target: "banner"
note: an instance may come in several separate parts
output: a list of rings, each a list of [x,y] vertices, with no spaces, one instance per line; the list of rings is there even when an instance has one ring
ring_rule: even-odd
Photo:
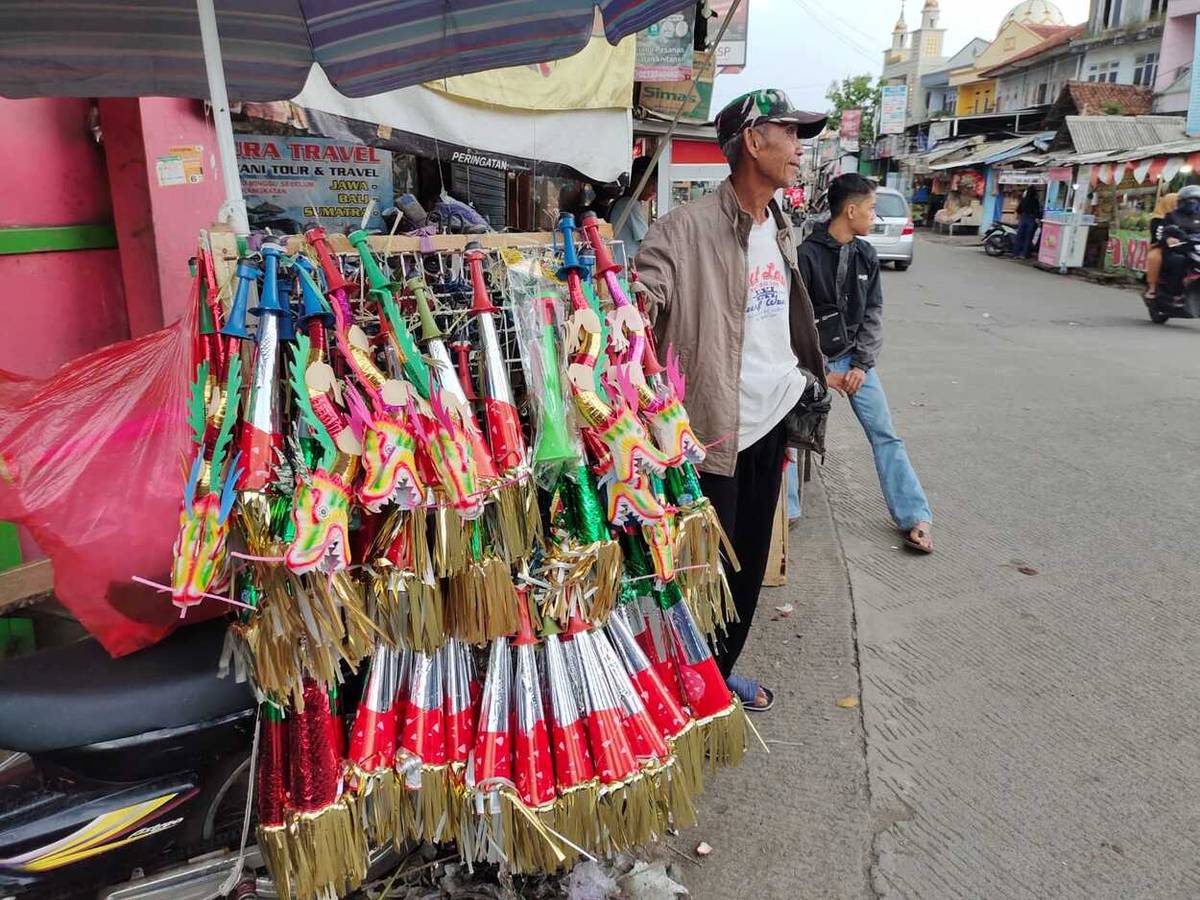
[[[747,62],[749,0],[742,0],[721,41],[718,45],[716,53],[717,66],[722,69],[744,67]],[[710,0],[709,7],[718,15],[709,21],[710,35],[715,36],[725,19],[734,0]]]
[[[1150,243],[1148,233],[1144,230],[1128,230],[1116,229],[1111,231],[1107,243],[1104,265],[1106,269],[1114,270],[1121,269],[1137,272],[1146,272]]]
[[[514,67],[440,79],[425,85],[430,89],[462,99],[512,109],[549,111],[558,110],[631,108],[634,76],[634,62],[638,39],[632,35],[613,47],[602,33],[592,38],[583,50],[573,56],[540,64]]]
[[[862,118],[862,109],[849,109],[842,112],[839,131],[843,151],[850,153],[857,153],[859,148]]]
[[[682,103],[686,106],[680,121],[707,122],[709,118],[713,89],[715,67],[712,63],[705,71],[700,71],[698,57],[697,67],[692,73],[691,80],[666,83],[653,83],[643,84],[640,96],[640,103],[643,108],[673,117]]]
[[[1000,172],[998,179],[998,183],[1002,185],[1043,185],[1047,183],[1047,177],[1045,172],[1039,172],[1017,171],[1006,170]]]
[[[882,91],[880,118],[880,135],[904,133],[906,122],[908,91],[908,85],[884,85]]]
[[[318,221],[327,228],[357,228],[372,199],[376,202],[367,228],[383,228],[380,210],[394,205],[392,166],[392,153],[380,148],[319,138],[244,134],[235,136],[241,182],[251,226],[276,230],[287,234],[301,232],[306,223]]]
[[[636,37],[636,57],[634,80],[644,82],[675,82],[686,81],[692,77],[695,9],[690,8],[683,12],[674,14],[638,33]]]

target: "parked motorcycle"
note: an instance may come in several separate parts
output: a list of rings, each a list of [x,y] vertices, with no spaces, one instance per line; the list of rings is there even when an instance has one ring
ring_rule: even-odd
[[[114,661],[93,639],[0,663],[0,779],[0,898],[77,898],[102,896],[122,900],[187,900],[213,896],[236,861],[245,811],[255,713],[254,698],[246,686],[216,676],[226,627],[219,621],[188,627],[150,649]]]
[[[1164,243],[1164,275],[1160,280],[1155,297],[1143,297],[1152,321],[1157,324],[1165,324],[1170,318],[1200,319],[1200,233],[1186,231],[1174,226],[1167,226],[1163,232]],[[1173,269],[1181,269],[1184,275],[1172,286],[1166,273]]]
[[[997,220],[990,226],[984,236],[982,244],[986,254],[993,257],[998,257],[1012,254],[1017,232],[1015,228]]]

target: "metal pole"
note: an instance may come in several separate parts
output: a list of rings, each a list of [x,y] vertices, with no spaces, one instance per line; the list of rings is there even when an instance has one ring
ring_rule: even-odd
[[[213,0],[196,0],[207,77],[216,133],[221,172],[226,196],[222,214],[230,223],[239,237],[247,237],[250,231],[245,201],[241,189],[218,31]]]
[[[691,102],[697,90],[696,82],[694,78],[689,84],[688,96],[679,106],[666,134],[658,143],[650,164],[633,190],[633,202],[637,203],[649,180],[650,176],[672,137],[684,110]],[[707,52],[700,68],[701,74],[707,69],[734,15],[741,4],[742,0],[734,0],[719,30],[716,38]],[[629,204],[613,226],[614,236],[620,231],[632,213],[633,204]]]

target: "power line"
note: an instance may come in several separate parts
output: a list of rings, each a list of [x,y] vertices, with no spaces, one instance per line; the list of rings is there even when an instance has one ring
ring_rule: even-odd
[[[848,34],[835,27],[828,21],[822,22],[828,29],[830,33],[848,48],[854,51],[864,58],[869,60],[873,63],[877,63],[879,52],[868,49]],[[816,20],[820,21],[824,18],[802,0],[793,0],[797,7]]]

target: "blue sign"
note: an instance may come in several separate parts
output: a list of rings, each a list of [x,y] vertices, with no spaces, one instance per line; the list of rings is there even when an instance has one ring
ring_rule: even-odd
[[[375,205],[367,224],[367,229],[382,229],[380,211],[394,206],[392,152],[360,144],[320,138],[241,134],[235,135],[240,177],[251,226],[283,233],[299,233],[306,225],[317,223],[338,230],[358,227],[373,199]]]

